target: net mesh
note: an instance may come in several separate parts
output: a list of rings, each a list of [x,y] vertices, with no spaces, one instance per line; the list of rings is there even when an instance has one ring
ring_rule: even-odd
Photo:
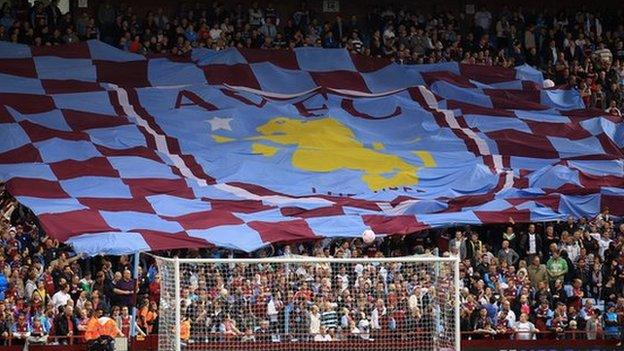
[[[175,296],[176,287],[175,270],[175,264],[157,257],[156,262],[158,266],[158,274],[160,275],[161,291],[159,322],[159,350],[176,350],[176,345],[175,341],[179,332],[175,327],[176,323],[175,304],[176,299]]]
[[[277,258],[271,261],[245,262],[202,260],[179,260],[179,287],[176,287],[175,260],[158,259],[162,285],[161,293],[159,350],[177,350],[178,338],[181,350],[368,350],[372,349],[395,350],[456,350],[455,294],[457,287],[454,283],[454,261],[439,261],[432,257],[430,261],[378,261],[371,259],[344,262],[340,259],[315,262],[311,257],[309,261],[287,262]],[[179,289],[179,306],[180,322],[176,320],[176,289]]]

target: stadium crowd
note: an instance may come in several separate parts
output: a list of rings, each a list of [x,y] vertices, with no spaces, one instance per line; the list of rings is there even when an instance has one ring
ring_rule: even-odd
[[[574,219],[553,223],[515,224],[512,217],[506,227],[489,226],[426,232],[419,235],[379,238],[372,244],[364,244],[361,239],[312,242],[276,246],[254,253],[252,257],[279,255],[300,255],[320,257],[392,257],[417,254],[460,255],[461,329],[470,338],[588,338],[621,338],[624,321],[624,223],[616,225],[607,210],[593,219]],[[448,265],[435,268],[431,265],[390,263],[362,265],[311,263],[290,267],[283,265],[261,265],[181,266],[181,337],[185,343],[229,340],[239,342],[288,340],[417,339],[419,334],[451,316],[453,301]],[[89,338],[89,321],[94,317],[107,316],[117,324],[111,331],[118,335],[130,335],[132,307],[138,307],[137,326],[140,334],[159,333],[159,304],[161,294],[173,294],[172,290],[161,291],[160,273],[151,256],[142,257],[137,280],[132,278],[133,265],[129,257],[85,257],[74,254],[70,248],[45,235],[33,214],[4,191],[0,203],[0,342],[60,343],[79,342]],[[250,257],[245,254],[226,250],[198,249],[165,252],[162,256],[201,257]]]
[[[526,63],[540,69],[559,86],[578,89],[586,104],[620,116],[624,95],[624,17],[622,11],[603,13],[567,10],[557,13],[504,9],[493,14],[486,8],[478,8],[474,14],[422,13],[394,8],[374,8],[366,18],[339,16],[325,23],[306,3],[288,17],[269,4],[246,7],[213,2],[206,9],[200,5],[171,14],[161,10],[140,15],[131,7],[106,0],[94,15],[87,12],[61,13],[54,1],[47,5],[37,1],[31,8],[16,7],[5,1],[0,12],[0,39],[32,45],[58,45],[97,38],[125,50],[143,54],[186,55],[194,46],[220,50],[232,46],[266,49],[286,49],[304,46],[343,47],[356,54],[386,58],[402,65],[449,61],[510,67]],[[260,256],[290,254],[329,257],[390,257],[421,253],[456,254],[461,255],[461,327],[472,338],[531,338],[535,337],[622,338],[624,321],[624,224],[615,225],[607,210],[594,219],[571,219],[558,223],[515,224],[512,217],[505,228],[493,226],[435,231],[407,237],[391,237],[366,246],[360,240],[306,243],[276,247],[255,253]],[[319,267],[312,265],[289,273],[287,281],[280,280],[271,268],[234,266],[220,271],[184,271],[186,285],[183,291],[183,339],[188,343],[205,337],[246,341],[259,341],[283,337],[329,340],[354,337],[359,338],[411,337],[405,330],[416,330],[432,323],[438,313],[427,301],[448,301],[431,281],[432,274],[424,268],[413,270],[397,265]],[[129,257],[82,257],[43,232],[32,213],[4,191],[0,200],[0,342],[65,343],[87,335],[91,317],[105,315],[116,322],[118,334],[129,335],[132,309],[138,307],[137,325],[143,334],[156,334],[159,330],[160,277],[155,263],[148,258],[141,262],[138,280],[132,278],[133,263]],[[225,251],[189,250],[165,253],[191,257],[222,257],[232,254]],[[448,233],[448,241],[437,239]]]
[[[0,40],[36,45],[57,45],[91,39],[98,39],[127,51],[144,54],[186,55],[193,47],[204,47],[219,50],[229,47],[241,47],[263,49],[287,49],[305,46],[346,49],[355,54],[385,58],[401,64],[413,64],[456,61],[465,63],[511,67],[527,64],[538,68],[558,86],[577,89],[588,106],[595,107],[620,116],[624,97],[624,14],[622,10],[598,12],[567,7],[558,12],[505,7],[493,13],[484,6],[468,13],[464,11],[427,13],[400,7],[374,7],[365,18],[340,14],[330,21],[320,20],[319,10],[302,1],[299,8],[291,14],[280,13],[272,3],[254,3],[250,6],[215,1],[208,4],[199,2],[190,7],[182,5],[177,13],[168,13],[162,9],[140,14],[131,6],[109,0],[103,2],[96,12],[81,10],[62,14],[55,0],[47,4],[37,0],[31,8],[8,5],[17,1],[4,2],[0,14]]]

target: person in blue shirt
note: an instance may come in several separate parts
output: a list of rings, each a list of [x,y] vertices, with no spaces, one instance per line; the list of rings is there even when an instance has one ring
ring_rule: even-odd
[[[607,311],[604,315],[604,328],[605,337],[611,339],[619,337],[620,330],[618,320],[618,315],[615,309],[615,305],[613,302],[609,302],[607,306]]]
[[[323,41],[323,45],[321,45],[325,48],[338,48],[339,46],[339,44],[334,37],[333,32],[329,31],[328,31],[325,36],[325,37]]]
[[[189,25],[186,32],[185,33],[185,38],[192,43],[196,41],[197,41],[198,37],[197,33],[194,30],[193,25]]]
[[[4,300],[5,298],[5,293],[8,288],[8,281],[6,277],[2,271],[0,271],[0,300]]]

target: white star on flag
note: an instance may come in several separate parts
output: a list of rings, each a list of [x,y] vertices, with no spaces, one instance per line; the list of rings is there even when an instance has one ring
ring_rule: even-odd
[[[230,124],[232,118],[223,118],[215,117],[210,120],[208,120],[211,126],[211,130],[213,131],[222,129],[231,131],[232,130]]]

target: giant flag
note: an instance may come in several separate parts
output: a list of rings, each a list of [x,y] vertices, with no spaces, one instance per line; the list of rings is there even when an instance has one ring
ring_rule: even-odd
[[[380,234],[410,234],[430,228],[461,224],[504,223],[511,217],[517,222],[556,220],[570,215],[591,217],[607,206],[614,215],[624,215],[623,120],[586,107],[575,90],[542,89],[543,76],[527,65],[511,69],[448,63],[428,65],[396,65],[383,60],[350,55],[345,49],[299,48],[292,51],[229,49],[217,52],[198,48],[188,57],[144,57],[115,49],[96,40],[67,46],[38,48],[0,43],[0,179],[20,202],[34,211],[47,234],[73,245],[78,252],[115,254],[173,248],[215,246],[251,251],[271,243],[358,236],[367,227]]]

